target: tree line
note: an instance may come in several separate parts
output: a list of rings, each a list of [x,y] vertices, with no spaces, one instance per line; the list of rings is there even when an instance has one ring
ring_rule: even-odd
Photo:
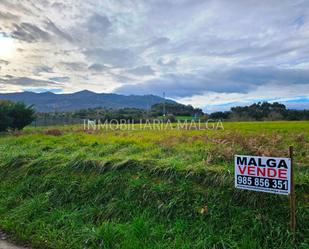
[[[200,117],[204,115],[203,111],[201,109],[192,107],[191,105],[186,105],[175,103],[161,103],[152,105],[150,109],[126,108],[115,109],[109,108],[94,108],[82,109],[77,111],[71,112],[65,112],[43,113],[37,113],[37,117],[42,120],[43,119],[100,119],[101,121],[110,120],[119,120],[123,119],[128,120],[134,120],[139,123],[141,120],[152,119],[164,116],[171,121],[176,121],[176,116],[195,117]]]
[[[272,103],[264,102],[259,102],[248,106],[239,106],[233,107],[229,110],[231,111],[219,112],[210,113],[209,118],[214,119],[219,119],[235,121],[252,121],[275,120],[309,120],[309,110],[295,110],[287,109],[285,105],[277,102]]]
[[[234,121],[252,121],[275,120],[309,120],[309,110],[293,110],[287,109],[285,105],[277,102],[271,103],[265,102],[261,102],[246,106],[240,106],[232,107],[230,111],[220,112],[216,112],[209,114],[204,113],[201,109],[192,107],[191,105],[186,105],[175,103],[162,103],[153,105],[150,109],[126,108],[117,109],[101,108],[92,108],[69,112],[36,113],[33,106],[27,106],[21,102],[13,102],[4,100],[0,100],[0,131],[15,130],[19,130],[30,124],[36,120],[43,120],[56,121],[52,124],[71,123],[79,123],[83,119],[94,119],[103,121],[108,120],[119,120],[123,119],[138,122],[149,119],[163,118],[168,119],[172,122],[181,117],[185,119],[200,119],[204,120],[208,119]]]
[[[309,120],[309,110],[297,110],[287,109],[285,105],[277,102],[272,103],[264,102],[260,102],[245,106],[236,106],[231,108],[230,111],[220,112],[216,112],[209,114],[205,113],[199,108],[195,108],[190,105],[185,105],[176,103],[162,103],[153,105],[149,110],[133,108],[112,109],[98,108],[85,109],[70,113],[64,113],[57,115],[69,115],[74,118],[87,119],[94,119],[109,120],[114,119],[118,120],[122,119],[138,121],[142,119],[156,118],[164,116],[173,121],[180,117],[202,119],[210,119],[219,120],[217,119],[232,121],[252,121],[275,120]]]

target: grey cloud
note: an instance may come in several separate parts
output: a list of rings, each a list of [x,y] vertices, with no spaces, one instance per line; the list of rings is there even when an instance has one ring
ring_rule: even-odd
[[[41,87],[58,85],[59,84],[53,81],[36,79],[31,78],[27,77],[16,77],[11,75],[7,75],[3,77],[0,77],[0,83],[5,84],[9,84],[19,86],[30,86]]]
[[[274,82],[282,84],[309,84],[309,71],[302,69],[286,69],[263,67],[250,67],[248,68],[238,68],[231,70],[227,72],[226,77],[231,80],[242,82],[249,84],[261,85],[270,82]]]
[[[46,29],[49,30],[59,37],[64,39],[68,41],[73,41],[72,37],[68,34],[59,29],[51,20],[49,20],[45,22],[46,26]]]
[[[5,60],[0,59],[0,64],[8,65],[10,62]]]
[[[67,7],[64,3],[60,2],[55,2],[50,6],[53,8],[57,9],[58,11],[62,11],[63,10]]]
[[[8,75],[3,76],[4,79],[11,79],[15,77],[11,75],[6,74]]]
[[[19,25],[15,24],[14,26],[14,30],[11,35],[12,35],[13,38],[21,40],[28,42],[45,41],[49,39],[50,37],[50,35],[45,31],[41,29],[35,25],[28,23],[22,23]]]
[[[1,0],[0,5],[1,5],[8,10],[21,13],[33,15],[33,13],[30,9],[29,6],[25,6],[24,4],[19,1],[16,3],[14,3],[10,0]]]
[[[71,50],[65,49],[66,50],[62,49],[61,50],[57,50],[57,51],[53,53],[56,55],[64,55],[69,56],[77,52],[76,50],[72,50],[71,48]]]
[[[65,76],[63,77],[53,77],[49,78],[49,80],[59,82],[69,82],[70,81],[70,77]]]
[[[170,39],[166,37],[160,37],[153,40],[153,41],[149,43],[148,47],[152,47],[161,45],[166,44],[170,41]]]
[[[149,66],[146,66],[136,67],[130,70],[127,70],[127,72],[133,74],[142,76],[145,75],[153,75],[155,71],[148,65]]]
[[[255,68],[236,68],[212,72],[197,72],[194,74],[169,74],[157,79],[148,81],[144,83],[125,85],[117,89],[117,92],[124,93],[147,94],[145,93],[160,94],[164,91],[168,92],[169,96],[178,97],[189,97],[195,95],[200,95],[206,92],[231,93],[247,93],[255,89],[259,86],[269,84],[279,84],[283,85],[296,84],[309,84],[309,70],[284,69],[263,67],[257,67]]]
[[[37,74],[38,74],[42,72],[48,73],[52,73],[53,71],[54,70],[50,67],[45,65],[41,65],[43,66],[40,66],[36,68],[35,67],[34,73]]]
[[[93,14],[88,21],[87,25],[90,32],[105,34],[109,32],[112,25],[112,24],[106,16],[104,16],[97,14]]]
[[[290,61],[296,56],[297,59],[306,58],[308,58],[309,54],[309,52],[307,44],[301,45],[294,45],[292,46],[275,44],[272,46],[268,46],[270,47],[264,48],[252,49],[251,54],[252,56],[248,59],[244,60],[243,63],[251,63],[254,61],[255,63],[260,62],[267,62],[272,61],[279,57],[281,61],[287,60]],[[247,50],[247,53],[250,53],[250,50]],[[289,42],[284,42],[285,44]]]
[[[93,64],[88,67],[88,69],[93,71],[100,72],[106,69],[107,69],[109,68],[104,65],[97,63]]]
[[[114,79],[118,82],[122,82],[120,83],[125,84],[129,82],[132,82],[133,80],[132,78],[126,75],[122,74],[117,74],[110,72],[109,73],[113,78]]]
[[[66,69],[76,71],[82,71],[86,69],[86,64],[82,62],[61,62],[60,64],[64,66]]]
[[[236,86],[228,85],[233,82],[229,82],[224,79],[217,80],[209,78],[203,75],[199,75],[187,74],[183,75],[169,74],[160,78],[137,84],[124,85],[116,90],[117,92],[127,94],[153,94],[160,95],[164,92],[168,93],[169,96],[174,97],[184,97],[202,94],[202,93],[206,91],[225,92],[244,92],[248,91],[251,87],[243,83],[238,83]]]
[[[0,19],[5,20],[11,20],[15,21],[19,20],[19,17],[18,16],[13,14],[9,12],[6,12],[0,11]]]
[[[112,66],[119,67],[129,67],[135,64],[137,60],[137,55],[130,50],[128,49],[120,49],[116,48],[108,49],[97,48],[95,49],[90,49],[85,51],[84,54],[91,60],[96,61],[96,63],[111,64]]]

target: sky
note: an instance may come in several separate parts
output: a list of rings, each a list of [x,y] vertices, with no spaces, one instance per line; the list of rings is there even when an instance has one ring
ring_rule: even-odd
[[[166,97],[210,111],[228,110],[231,106],[248,104],[259,101],[280,102],[286,104],[289,108],[302,109],[309,109],[309,0],[215,0],[211,1],[205,0],[73,0],[54,1],[50,0],[0,0],[0,92],[37,91],[51,91],[57,93],[68,93],[86,89],[97,92],[110,92],[122,94],[153,94],[161,96],[165,91]]]

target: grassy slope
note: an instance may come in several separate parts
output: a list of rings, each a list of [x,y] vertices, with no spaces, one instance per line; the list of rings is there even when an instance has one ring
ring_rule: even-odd
[[[269,194],[235,190],[233,186],[233,154],[245,154],[287,156],[287,145],[295,145],[297,169],[296,173],[297,209],[297,248],[308,248],[309,223],[308,219],[309,167],[309,122],[266,122],[264,123],[226,123],[224,131],[111,131],[86,133],[75,127],[64,127],[62,136],[45,135],[43,129],[29,129],[19,136],[0,136],[0,227],[11,233],[14,239],[28,241],[34,246],[45,248],[289,248],[291,244],[291,237],[288,231],[288,197]]]

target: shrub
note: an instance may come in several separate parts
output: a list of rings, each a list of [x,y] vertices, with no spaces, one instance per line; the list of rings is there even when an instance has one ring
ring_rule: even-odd
[[[11,121],[8,115],[9,111],[10,102],[6,101],[1,101],[0,104],[0,133],[1,131],[5,131],[7,130],[9,126]]]
[[[8,129],[19,130],[23,129],[23,128],[31,123],[35,118],[34,113],[35,115],[35,112],[33,108],[33,106],[27,106],[23,103],[22,102],[18,102],[14,103],[9,101],[1,101],[0,104],[0,131],[7,131]]]

